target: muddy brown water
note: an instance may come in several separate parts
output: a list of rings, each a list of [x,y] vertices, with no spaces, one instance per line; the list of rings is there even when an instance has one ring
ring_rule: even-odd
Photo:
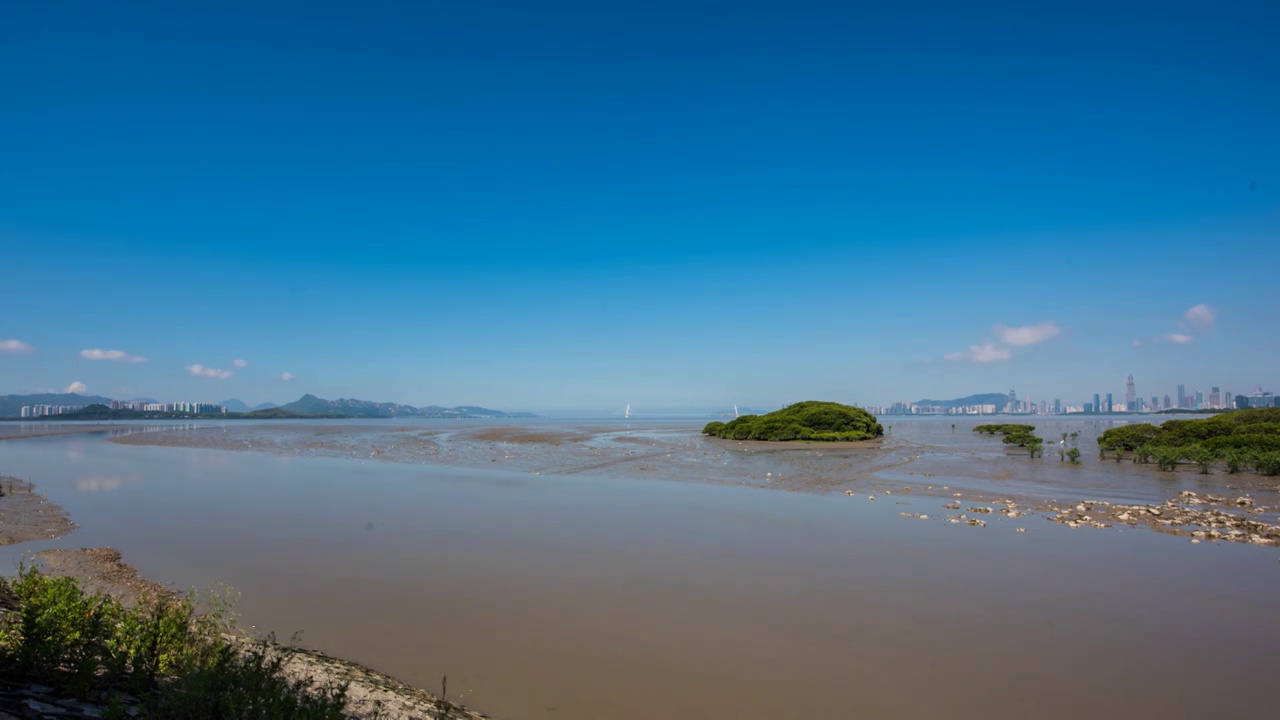
[[[1130,464],[1098,463],[1089,438],[1108,421],[1041,421],[1042,436],[1081,429],[1082,467],[1009,455],[997,439],[975,438],[964,422],[893,419],[889,440],[870,457],[810,450],[780,454],[700,439],[693,423],[536,429],[592,438],[547,446],[474,440],[456,426],[369,424],[350,430],[317,424],[223,427],[180,432],[226,434],[227,445],[252,450],[117,444],[102,435],[71,434],[0,443],[0,472],[31,478],[81,526],[68,538],[5,549],[0,561],[12,567],[21,553],[52,547],[112,546],[149,577],[183,587],[226,583],[239,590],[241,621],[367,665],[430,689],[447,673],[451,696],[497,717],[521,718],[1036,717],[1171,717],[1274,712],[1280,638],[1280,549],[1236,544],[1197,543],[1140,529],[1072,530],[1039,517],[993,518],[985,529],[946,524],[942,504],[952,491],[1074,500],[1095,497],[1158,501],[1186,487],[1228,492],[1245,479],[1185,472],[1161,476]],[[1274,483],[1255,479],[1246,491],[1274,506]],[[930,522],[901,518],[903,512],[930,513]]]

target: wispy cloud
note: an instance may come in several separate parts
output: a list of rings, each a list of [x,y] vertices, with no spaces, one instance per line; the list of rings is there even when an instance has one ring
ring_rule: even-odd
[[[289,382],[293,381],[295,377],[293,373],[285,371],[280,376],[281,381]]]
[[[980,363],[1003,362],[1013,358],[1013,347],[1025,347],[1035,345],[1056,337],[1062,333],[1059,324],[1048,322],[1042,322],[1036,324],[1014,327],[997,324],[992,328],[995,340],[989,339],[982,343],[971,345],[965,350],[944,355],[944,360],[955,361],[964,361]]]
[[[139,363],[146,362],[147,358],[140,356],[134,356],[120,350],[109,350],[94,348],[96,349],[86,349],[80,351],[79,356],[84,359],[95,361],[109,361],[133,363]]]
[[[1194,339],[1192,336],[1184,334],[1174,333],[1168,333],[1157,336],[1156,340],[1160,342],[1166,342],[1178,344],[1190,344]]]
[[[243,368],[248,366],[250,364],[246,360],[240,359],[236,359],[232,361],[232,365],[237,368]]]
[[[14,339],[0,340],[0,353],[13,354],[24,354],[34,352],[35,348],[30,344]]]
[[[1187,310],[1183,315],[1183,319],[1192,326],[1202,330],[1208,330],[1212,328],[1213,324],[1216,319],[1216,315],[1212,309],[1204,304],[1199,304]]]
[[[1011,360],[1012,354],[1011,349],[991,343],[986,343],[981,345],[971,345],[964,351],[947,354],[944,359],[952,361],[968,361],[980,363],[987,363]]]
[[[1027,346],[1040,343],[1058,336],[1062,330],[1056,323],[1044,322],[1020,327],[1009,327],[1002,325],[996,325],[994,329],[1001,341],[1007,345],[1016,346]]]
[[[87,391],[87,387],[83,382],[75,381],[70,384],[65,388],[64,392],[69,393],[83,394]]]
[[[219,369],[207,367],[199,364],[194,364],[186,367],[187,371],[193,376],[213,379],[224,380],[232,376],[232,371],[227,369]]]

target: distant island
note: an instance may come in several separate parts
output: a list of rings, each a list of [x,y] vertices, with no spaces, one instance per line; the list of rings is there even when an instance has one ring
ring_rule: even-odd
[[[399,418],[404,417],[456,419],[469,418],[513,419],[537,417],[530,413],[521,412],[511,413],[475,406],[461,406],[450,408],[435,406],[419,407],[354,399],[327,400],[308,394],[295,401],[278,407],[266,402],[249,411],[247,404],[237,400],[228,401],[220,406],[200,404],[196,412],[190,409],[195,403],[171,405],[160,404],[160,409],[139,409],[111,406],[115,401],[108,398],[67,394],[12,396],[1,397],[0,419],[17,420],[21,406],[41,403],[68,406],[50,414],[20,419],[39,422],[171,419],[248,419]]]
[[[859,408],[832,402],[804,401],[764,415],[744,415],[727,423],[717,421],[707,424],[701,432],[706,435],[735,440],[786,441],[856,441],[872,439],[883,435],[883,429],[875,416]]]

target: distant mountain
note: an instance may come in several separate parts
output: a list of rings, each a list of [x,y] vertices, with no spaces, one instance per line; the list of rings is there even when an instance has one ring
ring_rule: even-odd
[[[1002,410],[1009,399],[1008,395],[1000,393],[986,393],[973,395],[961,398],[949,400],[935,400],[925,399],[917,401],[913,404],[918,406],[923,405],[941,407],[960,407],[974,405],[995,405],[998,410]]]
[[[250,412],[250,407],[245,403],[238,399],[231,399],[222,401],[218,404],[226,408],[227,412]]]
[[[75,393],[44,393],[27,395],[8,395],[0,396],[0,417],[20,417],[22,406],[42,404],[53,405],[80,406],[87,406],[93,404],[101,404],[110,405],[112,399],[99,396],[74,394]]]
[[[275,403],[265,402],[252,407],[251,410],[255,411],[275,409],[279,406]]]
[[[433,406],[420,408],[394,403],[383,403],[354,399],[327,400],[308,394],[298,400],[278,407],[283,411],[301,414],[380,418],[405,417],[487,417],[499,418],[532,417],[529,413],[510,413],[473,406],[463,406],[452,408]]]

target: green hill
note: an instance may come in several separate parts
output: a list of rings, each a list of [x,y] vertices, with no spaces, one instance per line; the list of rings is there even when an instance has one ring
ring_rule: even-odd
[[[734,440],[794,441],[854,441],[870,439],[883,435],[883,429],[874,416],[864,410],[839,403],[816,401],[803,401],[764,415],[746,415],[727,422],[713,422],[704,427],[703,434]]]

